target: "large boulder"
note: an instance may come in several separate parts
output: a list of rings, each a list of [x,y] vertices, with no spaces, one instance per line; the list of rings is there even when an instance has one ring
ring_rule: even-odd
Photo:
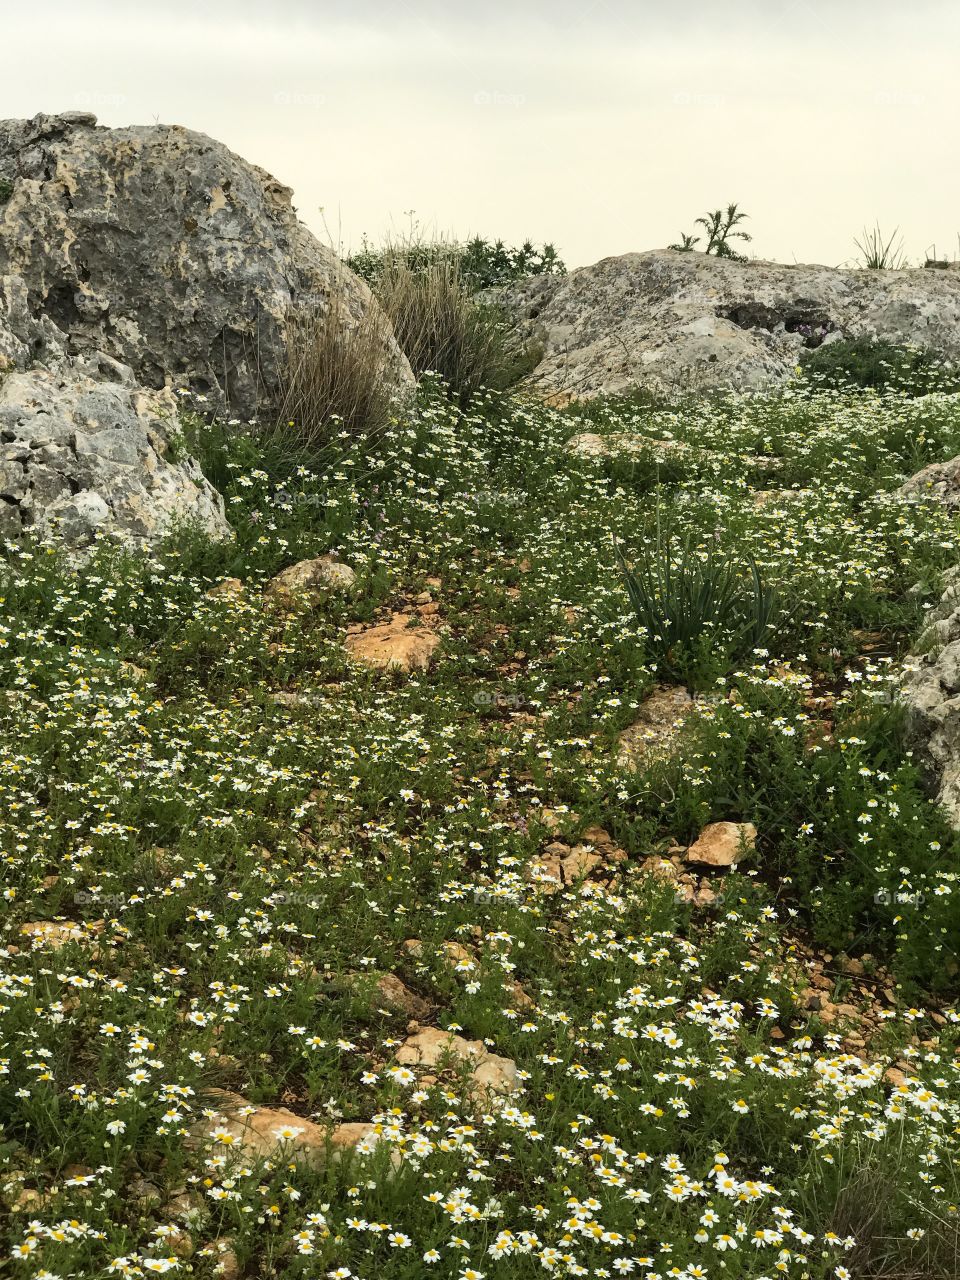
[[[925,629],[917,644],[917,653],[907,661],[900,699],[905,709],[907,733],[929,775],[937,798],[955,827],[960,828],[960,570],[954,569],[946,577],[945,589],[940,602],[927,617]]]
[[[397,383],[411,382],[410,370],[366,285],[304,227],[295,214],[289,189],[215,140],[178,126],[97,127],[94,115],[76,113],[0,122],[0,367],[24,368],[35,359],[50,366],[63,356],[103,353],[131,367],[139,381],[155,389],[178,384],[225,397],[233,411],[249,418],[275,392],[284,350],[284,320],[293,304],[329,306],[333,299],[352,323],[372,311],[382,324],[384,357]]]
[[[65,362],[55,369],[34,368],[0,375],[0,536],[15,539],[26,532],[63,541],[68,548],[79,550],[89,546],[98,533],[119,532],[139,541],[154,541],[177,522],[193,522],[215,538],[227,538],[230,533],[221,498],[204,479],[195,460],[180,455],[175,398],[169,390],[153,391],[138,386],[127,368],[102,356]]]
[[[529,389],[557,403],[643,386],[658,392],[719,388],[753,390],[783,382],[793,375],[803,350],[839,338],[876,337],[924,346],[949,359],[960,360],[960,270],[860,270],[721,259],[701,253],[661,250],[609,258],[565,275],[533,277],[496,291],[529,333],[543,343],[544,355],[526,382]]]

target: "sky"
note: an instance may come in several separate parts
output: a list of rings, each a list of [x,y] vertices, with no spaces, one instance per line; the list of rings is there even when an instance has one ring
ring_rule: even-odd
[[[683,4],[636,0],[335,0],[45,0],[5,11],[0,118],[73,110],[93,111],[104,126],[174,122],[211,135],[293,188],[298,213],[319,236],[343,249],[407,231],[413,218],[424,233],[554,242],[571,268],[621,253],[663,247],[693,229],[696,215],[735,200],[749,216],[750,255],[785,262],[853,263],[864,225],[899,230],[908,259],[960,256],[960,166],[956,158],[960,116],[960,6],[953,0],[683,0]]]

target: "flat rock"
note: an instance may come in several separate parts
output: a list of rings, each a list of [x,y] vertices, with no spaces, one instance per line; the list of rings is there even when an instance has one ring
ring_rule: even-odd
[[[212,1101],[217,1113],[215,1118],[198,1120],[192,1127],[193,1139],[212,1140],[221,1147],[240,1151],[248,1158],[273,1158],[282,1153],[312,1166],[322,1166],[331,1155],[334,1159],[344,1152],[358,1147],[369,1151],[376,1143],[376,1130],[372,1124],[360,1122],[343,1123],[333,1126],[320,1125],[298,1116],[286,1109],[258,1106],[231,1092],[217,1091]]]
[[[927,617],[925,629],[918,642],[920,652],[910,657],[904,665],[904,675],[898,698],[905,709],[905,728],[910,743],[917,752],[937,799],[953,826],[960,829],[960,575],[953,569],[948,576],[947,586],[938,605]]]
[[[757,832],[753,823],[737,823],[725,821],[709,824],[703,829],[695,842],[686,850],[685,861],[689,864],[717,868],[728,868],[739,862],[747,851],[755,847]]]
[[[432,656],[440,641],[440,637],[426,626],[411,626],[412,615],[395,612],[390,622],[366,628],[348,635],[345,641],[346,650],[353,659],[370,667],[406,671],[425,670],[429,667]]]
[[[455,1034],[435,1028],[426,1028],[407,1038],[396,1052],[396,1061],[401,1065],[431,1068],[441,1067],[447,1063],[468,1063],[472,1087],[478,1091],[490,1093],[510,1093],[517,1089],[517,1069],[514,1060],[491,1053],[481,1040],[469,1041]]]

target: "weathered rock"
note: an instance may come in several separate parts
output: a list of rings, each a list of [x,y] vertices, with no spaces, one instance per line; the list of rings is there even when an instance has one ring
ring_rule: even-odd
[[[130,366],[143,384],[156,388],[173,383],[225,396],[235,411],[249,417],[276,389],[284,354],[284,326],[291,304],[326,306],[334,295],[354,323],[369,311],[383,318],[367,287],[298,221],[288,189],[208,136],[176,126],[154,125],[99,129],[92,114],[69,113],[0,122],[0,175],[13,189],[0,209],[0,359],[22,369],[32,359],[50,365],[60,355],[103,352]],[[410,369],[383,319],[384,360],[397,383],[410,383]]]
[[[469,1064],[471,1087],[479,1092],[498,1093],[511,1093],[517,1088],[517,1070],[515,1062],[511,1059],[490,1053],[482,1041],[468,1041],[457,1035],[434,1028],[427,1028],[406,1039],[397,1051],[396,1060],[401,1065],[432,1068],[441,1067],[448,1062]]]
[[[369,1123],[351,1122],[330,1126],[320,1125],[298,1116],[284,1108],[268,1108],[249,1103],[238,1094],[218,1090],[214,1097],[215,1117],[197,1120],[192,1127],[193,1140],[212,1140],[222,1149],[233,1149],[250,1158],[274,1158],[280,1153],[315,1167],[354,1148],[369,1152],[377,1142],[376,1127]]]
[[[210,587],[205,593],[207,597],[214,599],[221,598],[239,602],[245,597],[245,588],[243,583],[239,578],[229,577]]]
[[[291,603],[298,597],[319,595],[325,592],[350,590],[354,584],[356,575],[350,567],[337,561],[333,555],[325,555],[311,559],[301,561],[284,569],[268,582],[264,590],[264,595],[281,603]]]
[[[544,357],[526,381],[529,388],[556,402],[643,386],[659,393],[722,387],[750,390],[789,380],[805,348],[838,338],[874,337],[921,345],[951,359],[960,358],[960,272],[912,270],[877,271],[719,259],[702,253],[660,250],[609,258],[562,276],[536,276],[496,291],[544,347]]]
[[[176,404],[171,393],[148,391],[136,385],[126,367],[103,358],[64,363],[56,370],[34,369],[0,376],[0,534],[14,539],[27,531],[60,538],[72,548],[88,546],[98,533],[117,532],[147,541],[158,539],[177,522],[195,522],[215,538],[231,536],[220,497],[205,480],[193,458],[173,456],[176,433]]]
[[[40,921],[24,923],[20,930],[21,935],[30,938],[35,948],[48,948],[56,950],[72,942],[88,944],[93,942],[102,934],[104,927],[104,920],[98,920],[78,924],[62,921]]]
[[[753,823],[718,822],[707,825],[701,832],[697,840],[686,850],[685,859],[688,864],[719,868],[728,868],[739,862],[747,851],[755,846],[757,832]]]
[[[960,509],[960,455],[945,462],[930,464],[905,482],[897,492],[904,497],[912,498],[929,497],[937,500],[952,513]]]
[[[440,642],[440,637],[426,626],[411,626],[412,615],[396,612],[389,622],[353,632],[346,637],[345,646],[351,657],[367,666],[408,671],[427,669],[434,651]]]
[[[937,801],[943,806],[952,824],[960,829],[960,577],[953,570],[940,604],[929,616],[918,646],[921,652],[907,661],[900,698],[905,708],[907,736],[917,750],[935,789]]]
[[[696,703],[685,687],[661,685],[655,688],[641,703],[636,721],[619,735],[618,762],[626,768],[636,769],[669,756],[677,744],[686,720],[695,709]]]

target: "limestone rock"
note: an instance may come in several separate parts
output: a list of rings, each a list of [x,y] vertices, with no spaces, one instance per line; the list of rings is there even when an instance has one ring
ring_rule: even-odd
[[[805,348],[838,338],[880,337],[897,343],[916,343],[954,360],[960,358],[960,272],[912,270],[877,271],[719,259],[702,253],[659,250],[608,258],[563,276],[536,276],[495,291],[528,331],[544,345],[544,356],[527,380],[528,388],[555,403],[643,386],[660,393],[721,387],[752,390],[790,379]]]
[[[324,308],[334,293],[355,323],[370,309],[383,318],[368,288],[302,225],[292,207],[290,190],[213,139],[179,126],[145,125],[111,129],[96,126],[95,116],[77,112],[0,122],[0,176],[12,186],[0,219],[0,361],[22,369],[31,358],[49,366],[61,355],[102,352],[131,367],[140,382],[155,388],[173,383],[225,397],[235,412],[249,418],[275,390],[284,355],[284,323],[291,304],[308,303]],[[384,360],[398,385],[412,382],[409,366],[383,319]]]
[[[909,498],[929,497],[937,500],[952,513],[960,509],[960,455],[942,463],[930,464],[905,482],[897,492],[902,496]]]
[[[446,1062],[469,1063],[472,1086],[479,1091],[493,1093],[511,1093],[518,1087],[516,1064],[511,1059],[490,1053],[482,1041],[469,1041],[457,1035],[434,1028],[427,1028],[406,1039],[397,1051],[396,1060],[401,1065],[433,1068],[442,1067]]]
[[[642,701],[636,721],[619,735],[618,761],[624,767],[634,769],[670,755],[682,732],[684,723],[695,708],[696,703],[684,686],[662,685],[657,687]]]
[[[240,602],[245,596],[245,588],[243,583],[239,578],[229,577],[210,587],[205,593],[208,598],[216,599],[221,598]]]
[[[427,669],[434,651],[440,642],[440,636],[425,626],[410,627],[411,615],[395,612],[390,622],[359,630],[347,636],[345,646],[351,657],[366,666],[410,671]]]
[[[907,735],[922,760],[940,803],[954,826],[960,828],[960,582],[954,570],[939,605],[928,617],[926,627],[919,643],[920,655],[910,658],[906,664],[900,699],[905,708]]]
[[[332,591],[348,590],[353,587],[356,575],[350,567],[337,561],[333,555],[326,555],[301,561],[284,569],[268,582],[264,590],[264,595],[283,603],[291,602],[299,596],[310,596]]]
[[[249,1103],[238,1094],[218,1090],[214,1098],[217,1118],[199,1120],[191,1127],[194,1139],[213,1140],[220,1150],[229,1149],[241,1152],[248,1158],[273,1158],[281,1153],[315,1167],[325,1164],[329,1154],[334,1159],[344,1152],[359,1147],[366,1152],[376,1144],[377,1133],[373,1124],[352,1122],[329,1126],[320,1125],[298,1116],[284,1108],[268,1108]]]
[[[704,828],[696,841],[686,850],[685,859],[689,864],[726,869],[741,861],[745,852],[755,846],[757,832],[753,823],[737,823],[725,821],[709,824]]]
[[[127,368],[103,359],[69,362],[54,370],[34,368],[0,377],[0,535],[15,539],[26,532],[59,537],[71,548],[87,547],[98,533],[113,532],[148,541],[159,539],[175,522],[195,522],[219,540],[231,536],[221,500],[190,457],[175,458],[176,404],[170,392],[152,392],[137,386]]]

